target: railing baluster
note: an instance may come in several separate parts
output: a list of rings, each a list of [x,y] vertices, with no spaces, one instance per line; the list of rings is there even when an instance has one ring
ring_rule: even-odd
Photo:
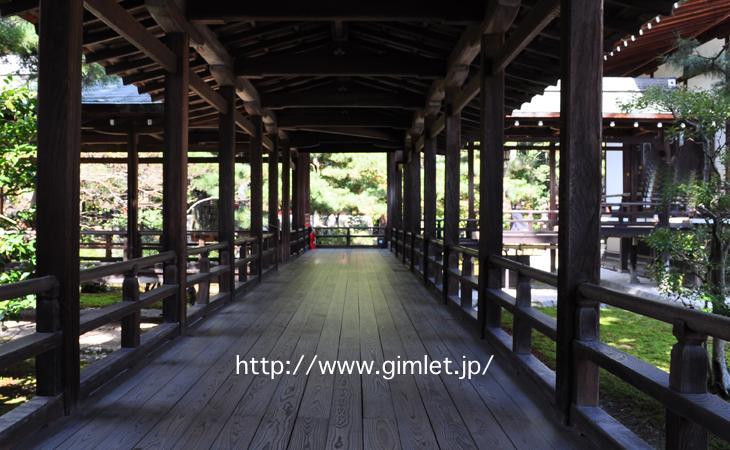
[[[531,353],[532,343],[532,329],[529,323],[517,314],[513,314],[513,352],[520,354],[527,354]],[[517,276],[516,292],[515,303],[517,308],[531,308],[531,286],[529,277],[518,271]],[[529,256],[516,256],[517,261],[525,265],[529,265]]]
[[[60,394],[63,388],[62,373],[62,349],[59,347],[40,354],[35,357],[36,386],[36,393],[40,396],[54,396]],[[59,291],[57,283],[51,290],[37,295],[36,312],[36,331],[42,333],[49,333],[61,331],[60,316]]]
[[[673,333],[677,339],[677,343],[672,347],[671,354],[669,385],[670,389],[681,394],[707,394],[708,361],[707,352],[704,345],[708,336],[689,329],[684,321],[676,321],[673,326]],[[666,416],[666,448],[671,450],[678,449],[698,449],[707,448],[708,442],[708,432],[704,427],[668,410]]]
[[[462,308],[471,308],[473,303],[472,294],[472,289],[471,284],[462,281],[473,275],[473,265],[471,256],[464,253],[462,253],[462,268],[461,272],[462,280],[460,284],[460,299]]]
[[[197,304],[208,304],[210,296],[210,279],[206,279],[198,284],[198,291],[196,301]],[[210,272],[210,268],[209,251],[204,251],[199,256],[199,272],[202,274],[206,274]]]
[[[121,346],[124,348],[131,348],[138,347],[140,343],[140,321],[141,315],[139,309],[133,313],[125,317],[121,321]],[[139,282],[136,269],[133,269],[125,274],[122,287],[122,301],[127,302],[138,302],[140,298],[139,286]]]
[[[163,301],[163,318],[166,323],[174,323],[178,321],[179,314],[178,316],[180,302],[178,298],[179,293],[167,298]],[[174,261],[173,261],[166,264],[164,268],[163,283],[167,285],[177,285],[177,268],[175,265]]]

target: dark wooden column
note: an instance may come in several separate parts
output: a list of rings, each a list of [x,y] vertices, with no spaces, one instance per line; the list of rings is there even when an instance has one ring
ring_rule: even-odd
[[[235,112],[236,93],[234,86],[221,86],[219,92],[226,102],[226,111],[219,113],[219,147],[218,151],[219,171],[219,183],[218,218],[219,242],[224,241],[228,243],[226,261],[221,258],[221,263],[231,264],[235,259],[235,250],[234,246],[235,236],[235,167],[236,135]],[[233,267],[228,275],[221,278],[220,283],[221,292],[230,292],[233,300],[234,284],[234,272]]]
[[[399,163],[398,152],[394,157],[394,206],[393,211],[394,215],[393,220],[393,227],[402,230],[404,227],[404,218],[403,195],[403,164]]]
[[[457,245],[459,241],[460,189],[461,128],[461,117],[460,112],[455,111],[452,105],[453,95],[448,91],[446,105],[445,129],[446,137],[445,160],[445,186],[444,229],[443,240],[446,247]],[[449,252],[448,268],[458,269],[458,255],[453,252]],[[448,295],[457,294],[457,283],[449,283]]]
[[[559,239],[557,340],[556,401],[565,418],[569,420],[571,403],[584,406],[598,405],[598,366],[587,360],[574,360],[573,343],[574,339],[593,340],[598,339],[598,303],[583,301],[578,294],[578,286],[584,282],[598,282],[600,277],[600,211],[602,186],[601,175],[603,4],[602,0],[589,1],[563,0],[561,4],[561,109],[559,206]]]
[[[394,226],[394,218],[395,214],[394,210],[395,204],[395,152],[388,152],[386,155],[386,163],[387,167],[386,178],[387,183],[386,202],[387,200],[386,219],[387,225],[385,231],[386,244],[390,245],[392,234],[392,229]]]
[[[558,193],[557,164],[557,150],[554,142],[550,142],[549,159],[549,209],[554,212],[558,207],[557,200]],[[557,260],[556,262],[557,253],[555,249],[551,247],[550,252],[550,271],[554,273],[557,269]],[[548,215],[551,232],[557,224],[558,220],[557,213],[551,213]]]
[[[260,256],[262,251],[263,209],[263,169],[262,154],[263,150],[262,141],[263,137],[262,120],[261,116],[254,115],[249,118],[254,128],[254,133],[251,137],[249,152],[251,209],[250,212],[250,232],[253,237],[257,239],[257,250]],[[258,273],[260,277],[262,272],[261,257],[259,257],[255,265],[254,273]]]
[[[279,165],[279,143],[278,136],[271,136],[274,147],[270,152],[268,159],[268,229],[270,233],[274,233],[274,238],[277,249],[274,253],[274,257],[278,262],[278,248],[280,240],[280,226],[278,218],[279,206]]]
[[[473,220],[476,218],[475,203],[475,185],[474,180],[475,176],[474,159],[474,143],[472,139],[467,142],[467,175],[468,185],[467,189],[468,197],[468,219],[470,219],[467,226],[468,232],[468,237],[472,238],[471,233],[476,230],[476,224]]]
[[[403,174],[403,194],[402,198],[403,200],[402,204],[403,208],[403,229],[409,232],[412,232],[413,214],[413,205],[410,199],[410,193],[413,182],[412,178],[411,161],[413,157],[409,143],[406,143],[404,147],[402,168]]]
[[[60,327],[62,334],[62,350],[43,354],[36,362],[38,395],[56,395],[63,389],[65,413],[72,413],[78,402],[80,374],[79,351],[79,182],[81,123],[81,61],[83,2],[79,0],[42,0],[40,4],[40,27],[39,48],[37,181],[36,198],[37,214],[36,271],[39,276],[55,276],[59,283],[58,296],[60,304]],[[38,303],[37,330],[41,332],[59,331],[59,306],[52,300],[41,296]]]
[[[309,170],[310,154],[305,152],[300,152],[297,157],[297,169],[296,173],[297,177],[296,182],[297,186],[296,191],[297,214],[296,221],[298,227],[303,228],[306,224],[305,219],[306,213],[308,190]]]
[[[163,314],[166,321],[173,322],[177,321],[181,324],[180,331],[185,330],[186,308],[187,303],[186,294],[186,254],[187,234],[186,230],[187,190],[187,158],[188,136],[189,48],[187,35],[180,33],[171,33],[166,36],[166,42],[171,51],[175,54],[178,65],[176,72],[165,72],[164,136],[163,175],[163,223],[162,246],[164,250],[173,250],[177,256],[177,282],[179,286],[177,302],[170,302]]]
[[[493,255],[502,256],[503,220],[503,189],[504,167],[504,110],[505,74],[503,69],[494,73],[482,71],[481,85],[480,142],[480,201],[479,282],[480,290],[478,310],[480,329],[483,333],[486,328],[495,328],[500,326],[501,308],[493,302],[486,302],[485,289],[500,289],[502,285],[502,270],[489,264],[489,257]],[[500,33],[483,35],[481,49],[481,67],[490,67],[493,56],[497,54],[504,41],[504,35]]]
[[[137,258],[142,256],[141,242],[139,230],[138,207],[138,180],[139,168],[138,145],[138,135],[132,127],[128,132],[127,149],[127,226],[126,259],[132,259]]]
[[[282,177],[281,208],[282,212],[281,235],[281,257],[282,261],[286,261],[290,255],[291,221],[290,213],[291,205],[291,167],[290,144],[288,139],[280,139],[282,159]]]
[[[417,149],[416,144],[418,136],[413,136],[411,141],[412,143],[412,148],[411,159],[409,165],[409,170],[411,173],[411,184],[409,187],[409,191],[408,202],[411,203],[411,219],[410,228],[414,234],[420,234],[421,230],[421,155],[419,149]]]
[[[300,229],[303,225],[299,221],[299,208],[300,206],[298,200],[300,196],[299,193],[299,174],[300,170],[299,167],[299,163],[298,152],[294,152],[293,159],[294,163],[292,171],[292,194],[291,198],[292,218],[292,224],[294,229],[296,230]]]
[[[424,228],[424,237],[429,238],[436,238],[436,210],[437,194],[436,185],[437,181],[436,176],[436,138],[432,136],[433,125],[435,120],[435,116],[427,115],[425,121],[423,162],[424,172],[423,188],[424,194],[423,206]]]

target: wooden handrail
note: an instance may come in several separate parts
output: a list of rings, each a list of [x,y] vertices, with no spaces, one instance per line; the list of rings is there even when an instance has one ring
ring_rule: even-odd
[[[58,284],[54,276],[44,276],[43,277],[33,278],[8,284],[0,285],[0,300],[7,300],[22,297],[28,295],[34,295],[47,292],[55,288]]]
[[[627,294],[594,284],[586,283],[579,286],[579,293],[587,299],[592,300],[671,324],[681,321],[685,322],[689,328],[696,332],[702,333],[725,340],[730,340],[730,317],[711,314],[677,305]]]
[[[159,254],[130,260],[107,264],[100,265],[80,271],[80,281],[85,282],[113,275],[118,275],[133,271],[137,271],[161,263],[174,261],[177,255],[172,251],[168,251]]]

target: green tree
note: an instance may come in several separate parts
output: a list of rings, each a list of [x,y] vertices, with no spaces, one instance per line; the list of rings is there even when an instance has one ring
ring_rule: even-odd
[[[684,87],[675,89],[653,88],[623,107],[627,110],[655,110],[671,112],[675,119],[674,124],[665,128],[665,138],[670,141],[681,140],[692,140],[702,148],[707,162],[705,173],[683,182],[676,182],[672,178],[662,177],[662,202],[670,202],[679,197],[686,200],[688,208],[694,217],[703,219],[703,223],[684,230],[658,228],[645,240],[655,252],[656,257],[651,267],[656,281],[662,291],[693,307],[699,303],[713,313],[730,316],[730,308],[727,301],[728,291],[727,275],[730,246],[730,182],[726,168],[730,167],[728,141],[724,131],[730,116],[730,93],[722,82],[709,90],[694,90]],[[713,338],[711,362],[711,386],[725,397],[730,390],[730,378],[725,355],[727,342]],[[718,56],[716,60],[724,60],[725,56]]]

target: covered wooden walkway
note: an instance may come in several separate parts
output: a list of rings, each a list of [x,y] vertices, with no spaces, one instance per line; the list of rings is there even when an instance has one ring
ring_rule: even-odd
[[[319,250],[307,253],[263,280],[260,286],[207,319],[183,337],[175,340],[87,400],[75,415],[67,417],[39,435],[40,439],[32,443],[40,448],[297,448],[562,448],[580,448],[582,439],[556,422],[557,415],[535,403],[515,380],[508,364],[496,357],[487,374],[468,381],[445,375],[395,376],[390,382],[377,375],[284,375],[273,380],[266,376],[235,375],[236,356],[296,361],[302,354],[306,362],[316,354],[322,360],[422,360],[425,354],[434,359],[472,359],[487,362],[493,351],[472,333],[475,328],[441,303],[387,250]]]

